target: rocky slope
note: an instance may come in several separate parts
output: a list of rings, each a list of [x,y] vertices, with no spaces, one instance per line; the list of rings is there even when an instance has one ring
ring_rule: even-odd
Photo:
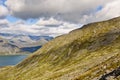
[[[100,80],[116,80],[120,80],[119,72],[120,60],[120,17],[106,21],[98,22],[97,23],[93,23],[86,25],[79,29],[72,31],[68,34],[57,37],[48,43],[46,44],[39,50],[17,65],[13,67],[7,67],[0,69],[0,79],[3,80]],[[112,75],[105,77],[103,76],[112,73],[116,74],[117,72],[117,76]],[[112,76],[114,77],[109,77]]]

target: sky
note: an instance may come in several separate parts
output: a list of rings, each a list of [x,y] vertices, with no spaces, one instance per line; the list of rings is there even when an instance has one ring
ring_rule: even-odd
[[[22,34],[29,35],[51,36],[53,36],[53,37],[68,33],[69,32],[74,29],[76,29],[82,27],[82,25],[87,24],[93,22],[101,21],[109,19],[120,16],[120,0],[79,0],[0,0],[0,33]]]

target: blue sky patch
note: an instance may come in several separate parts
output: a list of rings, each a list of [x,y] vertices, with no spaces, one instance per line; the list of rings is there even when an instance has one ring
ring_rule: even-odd
[[[103,6],[98,6],[96,9],[96,11],[98,11],[102,10]]]
[[[9,22],[13,23],[19,20],[19,18],[14,17],[10,15],[9,14],[6,18]]]
[[[6,6],[5,3],[6,0],[0,0],[0,5]]]
[[[33,19],[31,18],[26,21],[26,23],[30,25],[33,24],[34,24],[39,20],[37,19]]]

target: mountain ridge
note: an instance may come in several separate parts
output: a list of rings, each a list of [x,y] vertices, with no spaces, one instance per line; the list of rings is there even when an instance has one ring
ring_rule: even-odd
[[[2,38],[1,42],[2,41],[8,41],[5,43],[9,45],[8,46],[6,45],[6,47],[1,47],[3,46],[2,43],[2,42],[0,44],[1,44],[0,47],[0,51],[1,49],[0,54],[4,55],[8,55],[21,54],[27,54],[32,53],[40,48],[41,48],[42,45],[46,43],[50,40],[54,38],[47,36],[32,36],[28,35],[30,36],[24,35],[20,35],[12,34],[4,33],[0,33],[0,37]],[[16,46],[16,49],[13,48],[12,45]]]

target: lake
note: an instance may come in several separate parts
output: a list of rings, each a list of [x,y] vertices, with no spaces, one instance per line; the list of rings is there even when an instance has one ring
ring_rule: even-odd
[[[5,66],[16,65],[17,64],[26,58],[28,55],[0,55],[0,66]]]

